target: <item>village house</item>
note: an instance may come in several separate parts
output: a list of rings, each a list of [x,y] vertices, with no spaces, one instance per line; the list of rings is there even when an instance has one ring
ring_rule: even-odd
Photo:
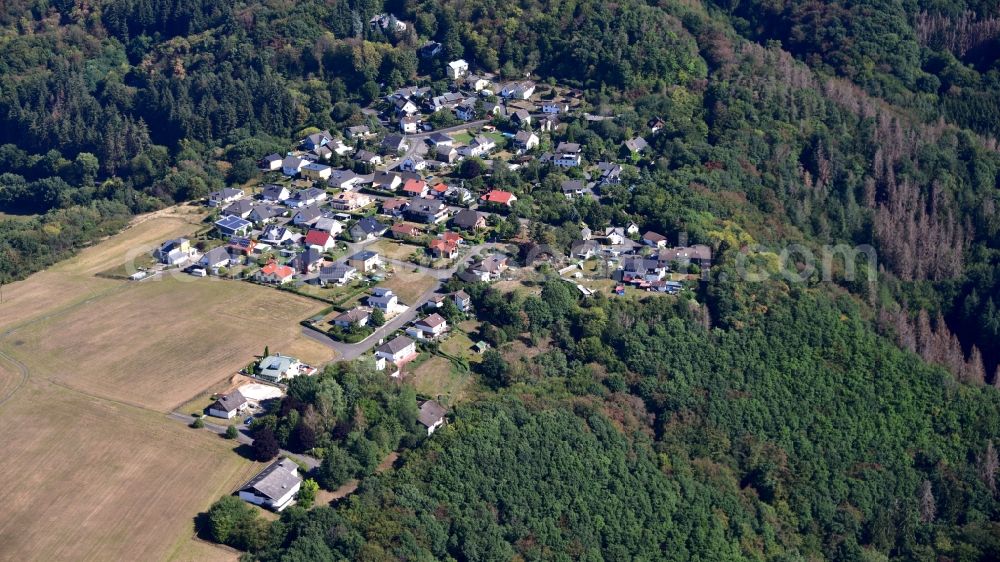
[[[534,92],[536,87],[534,82],[528,81],[519,81],[517,82],[511,82],[503,85],[500,92],[500,96],[504,98],[508,98],[524,100],[528,100]]]
[[[280,265],[272,260],[259,270],[254,277],[258,282],[281,285],[292,281],[294,274],[294,269],[288,266]]]
[[[405,210],[405,215],[412,220],[427,224],[437,224],[447,219],[447,206],[439,200],[435,199],[427,199],[419,197],[412,197]]]
[[[228,215],[222,217],[214,223],[215,228],[223,235],[227,237],[232,236],[246,236],[249,232],[252,226],[252,222],[236,216]]]
[[[598,163],[598,168],[600,172],[600,183],[605,184],[617,184],[621,182],[621,175],[623,170],[621,166],[615,163],[603,161]]]
[[[330,199],[330,204],[333,209],[344,211],[353,211],[371,204],[371,198],[367,195],[357,192],[340,192]]]
[[[329,232],[318,230],[310,230],[305,237],[304,244],[311,248],[314,248],[321,252],[327,251],[333,248],[337,244]]]
[[[357,269],[340,261],[332,265],[320,267],[319,274],[311,281],[324,287],[329,284],[343,285],[349,282],[355,278],[357,273]]]
[[[539,137],[534,133],[530,131],[526,131],[522,130],[517,132],[514,137],[515,145],[522,150],[529,151],[539,146]]]
[[[293,155],[287,155],[282,162],[282,174],[289,176],[294,176],[298,175],[301,169],[306,163],[308,161]]]
[[[354,254],[347,259],[347,263],[361,273],[368,273],[381,266],[381,259],[379,254],[375,252],[367,250],[363,250]]]
[[[463,312],[468,312],[471,308],[471,296],[462,289],[451,294],[451,298],[458,309]]]
[[[332,173],[332,167],[316,162],[310,162],[310,163],[303,165],[300,170],[302,177],[314,181],[325,181],[329,179]]]
[[[442,182],[439,182],[430,187],[430,195],[436,198],[440,199],[444,198],[449,189],[448,185]]]
[[[232,260],[230,255],[225,247],[219,246],[203,254],[197,264],[207,269],[216,269],[228,266]]]
[[[577,240],[571,246],[571,256],[575,258],[585,260],[595,256],[601,251],[601,246],[596,240]]]
[[[396,173],[384,171],[378,171],[373,175],[372,182],[372,188],[387,191],[395,191],[403,182],[402,178]]]
[[[411,155],[403,159],[399,166],[400,170],[415,172],[423,170],[428,166],[424,158],[418,155]]]
[[[443,425],[445,420],[446,409],[436,401],[429,400],[420,404],[417,417],[419,423],[426,428],[428,436],[432,435],[435,431]]]
[[[665,123],[662,119],[658,118],[653,118],[647,124],[649,129],[652,134],[656,134],[665,127]]]
[[[586,187],[583,181],[579,180],[566,180],[561,183],[561,192],[569,199],[580,196],[586,193]]]
[[[396,134],[390,134],[385,137],[380,144],[382,151],[387,154],[395,155],[405,151],[409,148],[409,143],[402,135]]]
[[[569,112],[569,106],[566,102],[554,100],[542,103],[542,112],[546,114],[550,114],[554,115]]]
[[[261,241],[273,245],[287,245],[293,243],[297,240],[297,233],[287,227],[275,225],[268,225],[262,232],[259,238]]]
[[[280,512],[294,503],[294,499],[300,488],[303,479],[298,472],[298,465],[293,461],[287,458],[281,458],[274,461],[241,488],[238,493],[241,500],[276,511]]]
[[[648,146],[645,140],[641,137],[636,137],[626,141],[624,143],[627,150],[634,155],[634,154],[638,154],[645,150]]]
[[[400,118],[399,123],[400,130],[405,134],[413,134],[417,133],[420,120],[417,116],[406,115]]]
[[[323,264],[323,252],[311,246],[296,256],[287,264],[303,275],[317,271]]]
[[[446,72],[448,77],[453,80],[456,80],[468,74],[469,66],[467,62],[461,58],[450,62],[447,65]]]
[[[280,203],[287,199],[291,196],[291,192],[286,187],[273,184],[269,184],[264,186],[261,196],[262,200],[266,202]]]
[[[564,167],[573,167],[580,166],[582,162],[581,149],[580,145],[577,143],[561,142],[557,147],[555,156],[552,161],[554,165]]]
[[[427,182],[421,179],[409,179],[403,184],[402,191],[404,194],[410,197],[422,197],[427,195],[429,190]]]
[[[523,109],[516,109],[511,116],[511,122],[521,128],[529,126],[531,122],[531,115],[527,110]]]
[[[294,378],[309,371],[298,359],[292,357],[279,354],[271,355],[260,360],[257,369],[257,377],[275,383]]]
[[[192,246],[189,239],[185,238],[176,238],[165,242],[157,249],[153,253],[155,258],[161,263],[168,265],[182,265],[188,262],[195,256],[197,252]]]
[[[313,205],[311,206],[303,207],[296,211],[292,218],[292,223],[297,226],[310,226],[316,223],[323,214],[321,207],[317,205]]]
[[[282,156],[276,153],[265,156],[258,162],[260,169],[267,172],[280,170],[282,166]]]
[[[369,127],[365,125],[359,125],[345,128],[345,137],[352,139],[361,139],[366,137],[371,134]]]
[[[413,358],[417,355],[415,342],[409,338],[401,335],[386,343],[377,347],[375,351],[375,355],[377,359],[383,359],[396,365],[397,366]]]
[[[487,223],[484,215],[476,211],[467,209],[463,209],[454,215],[451,220],[452,226],[459,229],[470,231],[486,228]]]
[[[457,252],[458,248],[458,244],[456,241],[443,238],[436,238],[431,240],[428,247],[432,254],[436,258],[453,259]]]
[[[356,161],[375,166],[381,165],[383,161],[381,156],[367,150],[362,149],[357,151],[353,158]]]
[[[296,192],[294,196],[286,200],[285,204],[292,208],[301,208],[318,203],[327,199],[328,195],[324,189],[314,187],[310,187]],[[328,166],[326,170],[331,170]]]
[[[470,203],[474,200],[473,194],[467,189],[463,187],[451,186],[446,191],[444,195],[444,199],[454,204],[463,205]]]
[[[559,119],[554,115],[546,115],[538,119],[537,130],[541,132],[550,132],[557,129],[559,125]]]
[[[434,339],[439,337],[447,331],[447,321],[436,312],[416,322],[406,330],[407,334],[416,339]]]
[[[390,232],[395,239],[402,240],[407,240],[415,238],[421,235],[422,232],[419,228],[412,224],[400,222],[392,225]]]
[[[488,153],[496,148],[496,143],[489,137],[483,135],[479,135],[472,140],[467,146],[460,147],[458,150],[459,154],[465,157],[480,157]]]
[[[508,257],[497,254],[494,254],[482,260],[471,266],[470,270],[479,280],[487,282],[497,280],[500,276],[508,267]]]
[[[264,203],[260,203],[253,206],[247,217],[248,220],[259,226],[262,226],[275,221],[277,218],[281,217],[288,211],[283,207]]]
[[[433,41],[426,41],[418,50],[419,57],[427,59],[433,58],[440,54],[443,50],[443,46],[441,43]]]
[[[221,213],[222,216],[229,215],[236,216],[244,219],[248,217],[254,205],[254,201],[247,199],[242,199],[234,202],[224,208]]]
[[[447,164],[454,164],[458,159],[459,155],[458,151],[455,147],[448,145],[440,145],[435,148],[435,160]]]
[[[491,86],[491,81],[486,77],[481,75],[469,74],[464,79],[464,83],[465,87],[475,92],[479,92]]]
[[[333,236],[337,236],[343,232],[344,228],[344,224],[338,220],[332,217],[324,215],[319,218],[312,226],[312,230],[318,230],[328,232]]]
[[[412,116],[419,112],[419,107],[412,101],[406,97],[396,97],[393,103],[395,112],[397,116],[405,117],[406,116]]]
[[[454,110],[457,118],[463,121],[470,121],[475,119],[476,111],[475,104],[471,102],[464,102],[457,105]]]
[[[355,242],[360,242],[373,240],[384,234],[388,227],[384,224],[371,217],[363,217],[349,229],[350,238]]]
[[[711,248],[705,245],[696,244],[692,246],[686,246],[660,250],[656,258],[663,264],[669,264],[675,261],[683,267],[685,267],[692,262],[702,267],[710,267],[712,259],[712,252]]]
[[[372,30],[376,30],[381,29],[382,31],[394,33],[401,33],[407,30],[407,24],[399,19],[394,15],[390,13],[381,13],[372,17],[369,21],[369,25]]]
[[[398,218],[402,216],[405,209],[408,204],[409,199],[401,197],[395,197],[395,198],[383,200],[381,202],[381,212],[385,215]]]
[[[249,403],[238,389],[233,392],[220,397],[210,405],[207,411],[210,416],[226,419],[232,419],[244,411],[249,408]]]
[[[301,141],[301,146],[306,150],[313,150],[317,148],[325,146],[335,138],[329,133],[331,132],[325,130],[308,135]]]
[[[463,101],[463,95],[455,92],[447,92],[447,93],[431,98],[426,105],[428,111],[433,113],[444,109],[448,109],[456,106]]]
[[[334,188],[338,188],[345,191],[349,191],[366,182],[366,178],[357,174],[351,170],[343,169],[333,170],[330,176],[327,180],[327,185]]]
[[[624,258],[621,263],[622,275],[622,281],[628,283],[639,283],[639,284],[662,280],[666,274],[666,267],[662,266],[656,259],[648,259],[640,257]]]
[[[645,245],[658,248],[665,248],[667,243],[667,238],[661,234],[651,231],[647,231],[644,235],[643,233],[641,240]]]
[[[394,310],[398,304],[398,298],[392,290],[382,287],[375,287],[372,294],[367,299],[368,305],[372,308],[378,308],[384,312],[388,313]]]
[[[208,199],[207,203],[209,207],[218,208],[241,199],[246,196],[242,189],[224,188],[224,189],[210,193]]]
[[[428,141],[431,145],[436,147],[443,146],[451,146],[455,143],[452,137],[446,134],[439,132],[434,132],[428,137]]]
[[[331,321],[334,325],[344,329],[347,329],[353,326],[363,327],[367,325],[370,319],[370,312],[365,308],[356,306],[338,315]]]
[[[509,207],[515,202],[517,201],[517,197],[512,193],[501,190],[491,190],[479,198],[484,203]]]
[[[248,237],[232,237],[229,241],[226,247],[231,256],[250,256],[258,246],[258,242]]]

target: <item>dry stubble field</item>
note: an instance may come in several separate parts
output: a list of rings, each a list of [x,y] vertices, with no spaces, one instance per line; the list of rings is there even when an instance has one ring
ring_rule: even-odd
[[[326,359],[330,352],[300,335],[297,320],[322,307],[314,301],[241,282],[172,279],[134,283],[104,280],[92,275],[123,263],[130,252],[200,229],[200,215],[171,209],[139,220],[133,227],[44,272],[4,288],[4,300],[0,307],[0,349],[26,364],[32,372],[28,382],[0,406],[0,469],[6,476],[0,483],[0,494],[7,502],[0,524],[0,560],[162,560],[233,559],[232,552],[192,540],[194,516],[252,475],[256,467],[233,452],[233,444],[208,432],[198,432],[166,417],[164,412],[225,378],[269,344],[271,350],[298,354],[306,361]],[[0,401],[9,394],[8,378],[19,375],[13,366],[0,362]]]

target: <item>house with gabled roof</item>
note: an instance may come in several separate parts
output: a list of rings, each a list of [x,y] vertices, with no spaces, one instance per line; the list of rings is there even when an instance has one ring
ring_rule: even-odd
[[[373,188],[387,191],[395,191],[403,183],[403,179],[397,173],[385,171],[378,171],[373,174],[372,185]]]
[[[302,168],[306,163],[308,161],[293,155],[287,155],[282,161],[282,174],[289,176],[294,176],[298,175]]]
[[[224,208],[221,213],[222,216],[228,215],[237,216],[241,218],[247,218],[252,210],[254,203],[252,200],[246,199],[241,199],[232,203]]]
[[[564,180],[560,185],[562,193],[569,199],[580,196],[586,193],[586,187],[583,181],[579,180]]]
[[[243,486],[238,492],[239,498],[252,504],[262,506],[280,512],[294,503],[294,498],[299,491],[303,480],[298,471],[298,465],[293,461],[287,458],[281,458],[274,461]]]
[[[451,220],[451,224],[455,227],[464,230],[477,230],[486,228],[487,223],[484,215],[476,211],[468,209],[463,209],[454,215]]]
[[[323,286],[333,283],[339,285],[346,284],[356,277],[357,273],[357,269],[342,262],[335,263],[335,264],[321,267],[317,276],[310,281]]]
[[[406,207],[405,214],[409,219],[427,224],[435,224],[443,221],[447,219],[447,206],[441,201],[437,199],[430,199],[419,197],[412,197]]]
[[[417,418],[418,422],[426,428],[428,437],[432,434],[445,423],[445,418],[447,411],[442,405],[433,400],[427,400],[419,405]]]
[[[381,265],[381,260],[380,255],[376,252],[366,250],[362,250],[347,258],[347,263],[358,271],[363,273],[367,273],[377,268]]]
[[[218,231],[226,237],[233,236],[246,236],[249,232],[252,226],[251,222],[237,216],[227,215],[217,220],[214,225]]]
[[[240,414],[248,408],[250,404],[238,389],[228,394],[221,396],[210,405],[207,411],[210,416],[226,419],[231,419]]]
[[[318,230],[310,230],[305,237],[304,244],[321,252],[327,251],[334,247],[336,243],[333,237],[329,232]]]
[[[375,219],[370,217],[364,217],[349,229],[350,236],[353,241],[358,242],[373,240],[385,233],[388,228],[385,224],[381,223]]]
[[[667,243],[667,238],[660,234],[652,231],[648,231],[642,235],[642,241],[645,245],[653,247],[665,248]]]
[[[300,273],[307,274],[318,270],[323,263],[323,255],[321,251],[315,247],[311,246],[295,256],[289,264],[293,268]]]
[[[244,191],[240,189],[228,188],[224,188],[224,189],[210,193],[208,199],[207,203],[209,207],[218,208],[246,197]]]
[[[297,233],[286,227],[275,225],[268,225],[262,232],[259,239],[263,242],[272,245],[284,245],[292,243],[297,239]]]
[[[414,358],[417,355],[415,342],[406,336],[399,336],[390,341],[377,347],[375,351],[376,358],[381,358],[398,366],[402,363]]]
[[[407,334],[416,339],[434,339],[439,337],[445,333],[448,328],[447,321],[437,313],[433,313],[426,317],[415,322],[411,327],[406,330]]]
[[[280,265],[272,260],[259,270],[254,276],[256,280],[263,283],[278,284],[284,284],[292,281],[295,273],[293,268],[285,265]]]
[[[288,188],[280,185],[272,184],[264,185],[264,188],[261,194],[261,198],[265,201],[272,202],[282,202],[290,197],[291,193]]]
[[[448,63],[446,69],[446,73],[449,78],[455,80],[468,74],[469,68],[469,64],[463,59],[458,59]]]
[[[177,238],[166,241],[158,248],[153,252],[154,257],[161,263],[168,265],[181,265],[191,260],[197,252],[192,246],[189,239],[185,238]]]
[[[540,140],[536,133],[529,131],[522,130],[517,132],[514,137],[514,141],[516,146],[523,150],[528,151],[538,147]]]
[[[323,212],[320,206],[316,205],[301,208],[293,215],[292,222],[297,226],[309,226],[314,224],[322,217]]]
[[[285,380],[294,378],[308,371],[304,365],[296,358],[278,353],[266,357],[260,360],[257,367],[257,377],[275,383]]]
[[[232,259],[227,249],[223,246],[219,246],[209,251],[204,253],[197,263],[200,265],[208,269],[213,269],[225,267],[231,263]]]
[[[276,171],[281,169],[283,157],[277,153],[273,153],[262,158],[258,163],[261,170],[266,171]]]
[[[636,137],[625,141],[625,147],[629,152],[633,154],[637,154],[645,150],[648,146],[647,142],[641,137]]]
[[[331,323],[341,328],[347,329],[353,326],[357,326],[362,327],[367,325],[370,319],[371,311],[359,306],[357,306],[339,314],[332,319]]]
[[[409,143],[402,135],[396,134],[390,134],[383,139],[380,145],[382,147],[383,151],[389,154],[397,154],[408,149]]]
[[[376,166],[382,164],[382,160],[381,156],[367,150],[361,149],[356,152],[353,158],[356,162],[357,161]]]
[[[422,197],[428,194],[429,189],[426,181],[419,179],[409,179],[404,183],[401,191],[406,195],[412,197]]]
[[[413,224],[401,222],[393,224],[390,230],[394,238],[401,240],[408,240],[420,236],[423,232]]]
[[[481,196],[480,200],[484,203],[499,205],[510,207],[513,203],[517,201],[517,197],[513,193],[501,190],[494,189]]]
[[[330,206],[336,210],[351,211],[364,207],[370,204],[372,200],[368,195],[361,193],[352,191],[339,193],[330,198]]]
[[[365,125],[349,126],[344,131],[346,136],[351,139],[358,139],[363,138],[371,134],[369,127]]]
[[[279,217],[283,216],[286,212],[285,208],[280,206],[263,203],[260,203],[253,206],[247,217],[252,222],[257,225],[264,225],[273,222]]]
[[[326,145],[335,138],[331,135],[329,131],[324,130],[319,132],[308,135],[301,141],[301,145],[307,150],[312,150]]]

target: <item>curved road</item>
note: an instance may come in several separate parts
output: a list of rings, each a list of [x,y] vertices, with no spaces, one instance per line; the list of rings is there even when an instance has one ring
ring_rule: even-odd
[[[401,267],[419,270],[436,278],[437,282],[410,303],[409,308],[376,330],[364,340],[352,344],[338,341],[319,331],[304,326],[300,329],[304,335],[334,350],[338,354],[332,361],[349,361],[359,357],[373,348],[379,341],[402,327],[414,319],[420,310],[440,288],[442,284],[470,261],[476,255],[485,248],[494,248],[506,246],[501,243],[484,243],[470,247],[466,255],[448,269],[434,269],[399,260],[387,259],[385,261]],[[355,252],[372,242],[349,244],[349,252]]]

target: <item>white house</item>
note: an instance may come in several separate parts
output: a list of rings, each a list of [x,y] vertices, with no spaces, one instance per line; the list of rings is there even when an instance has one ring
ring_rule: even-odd
[[[417,132],[418,128],[419,118],[415,116],[405,116],[400,118],[399,122],[400,130],[405,134],[412,134]]]
[[[582,160],[581,153],[581,146],[577,143],[561,142],[558,146],[553,160],[553,164],[563,167],[575,167],[580,165]]]
[[[154,256],[162,263],[169,265],[178,265],[188,262],[197,252],[191,245],[189,240],[185,238],[178,238],[164,242],[158,249],[154,251]]]
[[[564,113],[568,112],[569,108],[568,104],[564,102],[551,101],[549,102],[543,103],[542,108],[543,113],[556,115],[557,114]]]
[[[296,156],[289,155],[284,158],[282,162],[282,171],[284,175],[290,176],[294,176],[298,174],[306,163],[306,161]]]
[[[416,346],[414,341],[405,336],[399,336],[391,341],[377,347],[375,351],[376,360],[380,358],[397,365],[412,358],[416,355]]]
[[[300,489],[303,478],[298,474],[298,465],[287,457],[276,460],[258,474],[239,490],[239,496],[242,500],[280,512],[293,503],[294,498]]]
[[[229,394],[222,396],[210,405],[208,410],[208,414],[214,417],[226,419],[232,419],[244,411],[249,407],[249,403],[239,390],[237,390]]]
[[[398,303],[398,297],[394,294],[392,290],[381,287],[375,287],[373,290],[373,295],[368,297],[367,302],[370,307],[380,309],[385,312],[388,312],[394,309]]]
[[[422,403],[419,407],[417,419],[427,430],[428,436],[434,433],[434,431],[444,424],[446,409],[435,401],[429,400]]]
[[[208,202],[208,206],[216,208],[222,207],[228,204],[243,198],[245,194],[242,189],[227,188],[209,194]]]
[[[434,313],[414,323],[415,324],[406,330],[408,334],[418,339],[431,339],[439,337],[447,331],[447,322],[443,317],[436,313]]]
[[[199,261],[198,264],[206,268],[211,269],[229,266],[231,261],[231,257],[225,247],[219,246],[205,253]]]
[[[469,66],[467,62],[463,59],[459,59],[454,61],[449,62],[446,70],[448,77],[454,80],[462,77],[468,74]]]
[[[303,364],[296,358],[279,354],[275,354],[264,358],[258,363],[258,377],[272,382],[278,382],[284,379],[291,379],[301,374],[303,370]]]

